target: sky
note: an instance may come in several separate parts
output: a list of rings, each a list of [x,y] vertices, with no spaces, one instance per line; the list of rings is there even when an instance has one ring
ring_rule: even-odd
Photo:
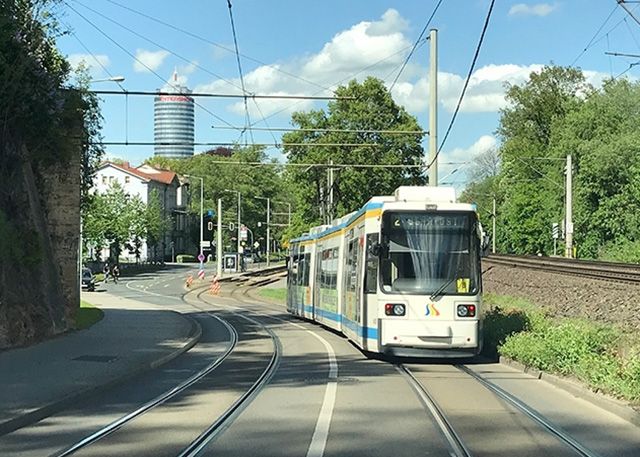
[[[231,0],[245,88],[248,93],[268,95],[330,95],[330,89],[349,81],[374,76],[384,80],[389,88],[438,2],[434,0],[321,0]],[[463,189],[472,157],[498,145],[499,110],[505,107],[505,84],[524,84],[529,74],[548,64],[580,66],[590,82],[597,86],[610,76],[637,77],[640,67],[629,66],[639,58],[607,56],[605,51],[640,54],[640,26],[614,0],[498,1],[494,8],[480,54],[457,119],[439,158],[440,181]],[[90,69],[93,90],[153,91],[164,86],[176,69],[181,82],[196,92],[242,94],[227,0],[66,0],[57,9],[62,25],[71,32],[58,39],[58,46],[74,66],[83,61]],[[429,27],[438,29],[438,137],[440,143],[457,104],[491,0],[443,0]],[[103,135],[106,142],[153,142],[153,97],[103,95],[101,105],[104,121]],[[250,136],[241,132],[246,120],[242,99],[198,99],[196,107],[196,142],[251,142]],[[393,98],[417,118],[424,131],[429,129],[429,42],[419,45],[392,90]],[[326,101],[266,99],[248,102],[249,116],[255,128],[289,128],[291,112],[326,107]],[[107,146],[108,155],[138,164],[153,155],[153,146]],[[281,132],[253,131],[255,143],[279,143]],[[126,77],[120,87],[113,82],[99,80],[113,76]],[[278,148],[268,148],[268,155],[285,161]],[[640,19],[640,3],[628,5]],[[428,151],[428,137],[424,137],[424,149]],[[208,148],[196,146],[196,153]]]

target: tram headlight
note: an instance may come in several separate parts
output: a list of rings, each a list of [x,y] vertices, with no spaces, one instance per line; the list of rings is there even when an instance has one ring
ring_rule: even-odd
[[[385,305],[385,315],[390,316],[404,316],[406,312],[406,309],[404,304],[394,304],[388,303],[386,304]]]
[[[464,304],[460,305],[457,305],[457,316],[460,317],[475,317],[476,313],[476,306],[473,304]]]

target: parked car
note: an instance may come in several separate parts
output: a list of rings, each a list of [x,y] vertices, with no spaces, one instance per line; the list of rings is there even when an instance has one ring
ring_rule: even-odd
[[[95,287],[96,281],[94,276],[89,268],[83,268],[82,275],[82,289],[86,289],[86,290],[91,292],[95,291]]]

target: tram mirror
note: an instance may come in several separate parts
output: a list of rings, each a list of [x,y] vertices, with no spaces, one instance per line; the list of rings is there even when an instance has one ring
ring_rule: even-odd
[[[483,234],[482,240],[481,253],[483,257],[488,255],[489,253],[490,239],[489,235],[485,234]]]

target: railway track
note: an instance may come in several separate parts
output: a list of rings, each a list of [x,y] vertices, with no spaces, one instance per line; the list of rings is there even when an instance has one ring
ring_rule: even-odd
[[[538,412],[494,383],[464,365],[455,365],[456,369],[469,377],[498,398],[505,404],[527,417],[539,426],[542,431],[551,435],[566,447],[569,452],[582,457],[601,457],[596,453],[574,439],[571,435]],[[395,366],[397,371],[404,376],[439,429],[450,447],[450,455],[457,457],[469,457],[475,454],[470,449],[472,443],[465,443],[463,436],[464,426],[460,425],[460,430],[456,429],[456,424],[448,417],[446,409],[441,407],[436,398],[414,372],[414,371],[405,364],[400,363]],[[552,452],[544,455],[556,455]]]
[[[500,255],[494,254],[484,258],[482,262],[489,265],[494,264],[509,266],[515,268],[526,268],[568,275],[618,282],[640,284],[640,265],[619,263],[560,258],[524,256],[506,255]]]
[[[181,395],[190,395],[190,389],[197,389],[199,383],[203,382],[215,371],[223,369],[226,362],[230,363],[235,351],[242,339],[242,333],[227,319],[186,299],[184,293],[182,300],[203,314],[219,321],[229,331],[229,341],[223,353],[202,369],[179,384],[171,388],[127,414],[110,423],[64,449],[51,455],[58,457],[64,457],[73,455],[82,450],[98,445],[102,439],[112,435],[117,439],[117,433],[121,428],[126,436],[128,423],[144,416],[153,410],[161,408],[172,400],[179,399]],[[185,446],[177,455],[184,457],[196,456],[221,432],[225,430],[233,421],[251,402],[268,383],[277,370],[282,353],[282,347],[279,339],[272,330],[265,325],[243,313],[225,310],[230,315],[248,322],[252,326],[259,328],[266,332],[272,341],[273,351],[266,365],[258,371],[258,375],[249,381],[249,386],[240,393],[234,401],[193,440]],[[196,294],[196,299],[199,303],[210,305],[206,298],[207,287],[203,289]]]

